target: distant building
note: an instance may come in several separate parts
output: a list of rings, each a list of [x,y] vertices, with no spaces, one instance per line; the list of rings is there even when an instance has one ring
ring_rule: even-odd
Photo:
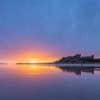
[[[94,55],[88,56],[81,56],[81,54],[77,54],[73,56],[64,57],[54,63],[100,63],[100,59],[96,59],[95,60]]]

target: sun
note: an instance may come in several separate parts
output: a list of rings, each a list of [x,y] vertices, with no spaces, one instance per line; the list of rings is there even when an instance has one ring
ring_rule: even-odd
[[[39,63],[40,61],[36,59],[34,59],[29,62],[31,63]]]

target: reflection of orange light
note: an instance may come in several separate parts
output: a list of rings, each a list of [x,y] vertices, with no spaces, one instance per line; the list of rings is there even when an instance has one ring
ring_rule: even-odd
[[[21,74],[32,75],[40,75],[49,74],[51,71],[53,73],[54,71],[54,73],[58,71],[59,71],[59,69],[55,67],[46,66],[44,67],[40,65],[19,65],[15,68],[18,68],[16,70],[19,72],[23,73]]]

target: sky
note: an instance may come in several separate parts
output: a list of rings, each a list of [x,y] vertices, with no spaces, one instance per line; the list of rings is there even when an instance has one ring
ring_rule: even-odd
[[[99,46],[100,40],[100,0],[0,0],[0,61],[17,60],[27,60],[32,59],[37,60],[43,60],[47,61],[54,60],[60,57],[65,56],[72,55],[77,53],[81,53],[84,55],[88,55],[95,54],[96,56],[100,56],[100,50]]]

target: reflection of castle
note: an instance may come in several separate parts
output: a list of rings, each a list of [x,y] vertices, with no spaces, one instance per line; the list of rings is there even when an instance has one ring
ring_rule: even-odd
[[[64,57],[54,63],[100,63],[100,58],[96,59],[98,58],[94,58],[94,55],[88,56],[81,56],[81,54],[75,54],[77,55],[73,56]]]
[[[77,75],[81,75],[81,72],[85,72],[89,73],[94,74],[94,67],[88,67],[90,68],[84,67],[60,67],[59,65],[58,69],[59,68],[64,72],[72,72],[76,74]]]

